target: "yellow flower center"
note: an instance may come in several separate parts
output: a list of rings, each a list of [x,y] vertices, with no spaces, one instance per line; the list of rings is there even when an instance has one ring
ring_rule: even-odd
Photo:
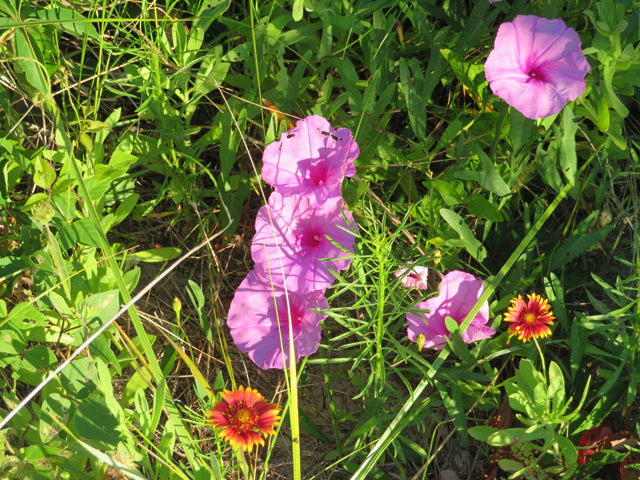
[[[229,415],[229,423],[236,429],[238,433],[242,433],[253,430],[256,427],[258,419],[258,415],[254,408],[243,403],[245,402],[241,402],[234,408],[233,408]]]
[[[536,323],[537,317],[536,319],[536,315],[530,312],[529,312],[524,315],[524,322],[529,325]]]

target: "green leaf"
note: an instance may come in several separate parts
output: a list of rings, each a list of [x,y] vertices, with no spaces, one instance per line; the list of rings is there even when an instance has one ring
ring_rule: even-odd
[[[181,255],[181,250],[177,248],[170,247],[161,248],[148,250],[137,252],[131,255],[141,262],[149,263],[160,262],[164,262],[172,260],[176,258]]]
[[[426,123],[427,119],[426,112],[426,102],[418,85],[420,81],[425,82],[420,71],[412,75],[404,58],[401,57],[399,61],[399,70],[402,89],[406,100],[407,109],[412,129],[416,136],[418,141],[422,141],[426,135]],[[412,66],[419,63],[417,59],[411,58]],[[415,88],[412,81],[416,82]]]
[[[100,240],[100,234],[102,234],[94,224],[90,217],[86,217],[77,220],[72,224],[75,231],[78,243],[92,247],[101,248],[102,246]]]
[[[68,422],[68,411],[71,407],[71,400],[62,396],[58,393],[52,393],[44,399],[40,412],[39,431],[43,444],[49,443],[57,434],[61,429],[58,423],[53,421],[51,417],[55,417],[61,424],[66,425]]]
[[[333,443],[315,423],[310,419],[305,411],[301,409],[299,410],[300,416],[299,420],[301,428],[310,435],[327,444],[330,445]]]
[[[477,95],[476,99],[481,101],[484,90],[488,84],[488,83],[483,76],[478,77],[484,70],[483,66],[465,61],[463,57],[458,53],[448,49],[441,49],[441,54],[450,64],[456,76],[461,83],[471,91]]]
[[[454,426],[465,442],[467,442],[467,435],[466,418],[459,384],[456,382],[451,382],[452,395],[450,396],[444,386],[439,381],[435,381],[438,390],[449,415],[449,417],[453,419]]]
[[[63,370],[60,375],[60,379],[63,386],[69,395],[78,400],[85,398],[91,394],[97,388],[91,377],[91,359],[87,357],[82,357],[72,361],[70,365]]]
[[[55,21],[54,26],[80,39],[84,39],[85,35],[87,35],[95,40],[100,40],[100,36],[91,23],[89,23],[85,17],[75,10],[59,8],[54,8],[50,9],[38,9],[32,14],[36,17],[43,20],[51,20]]]
[[[479,194],[475,193],[470,198],[467,208],[470,214],[496,222],[500,222],[504,220],[498,208],[492,204]]]
[[[476,426],[468,429],[468,432],[470,436],[479,441],[486,442],[487,438],[493,434],[499,431],[499,429],[493,427],[483,426]]]
[[[461,203],[463,199],[453,186],[449,183],[443,180],[436,180],[430,184],[438,190],[443,199],[448,206],[453,206],[457,205]]]
[[[297,22],[301,20],[303,16],[304,8],[304,0],[294,0],[292,14],[293,20]]]
[[[571,235],[551,257],[549,269],[551,271],[555,270],[565,265],[577,257],[591,247],[602,240],[614,229],[615,225],[609,225],[587,234]]]
[[[514,154],[517,153],[520,148],[526,144],[530,136],[536,122],[526,117],[515,108],[511,108],[511,119],[510,136]]]
[[[43,55],[34,37],[24,28],[18,28],[15,33],[15,55],[14,62],[22,67],[25,73],[27,81],[41,93],[48,94],[50,86],[49,78],[45,67],[45,63]]]
[[[540,426],[536,426],[528,429],[522,428],[511,428],[497,431],[489,436],[486,441],[490,446],[500,447],[510,445],[524,441],[540,440],[546,437],[547,433],[544,427]]]
[[[7,256],[0,259],[0,282],[3,282],[12,277],[25,270],[27,264],[20,258],[11,256]]]
[[[481,165],[481,172],[468,170],[455,172],[454,176],[457,178],[476,181],[483,187],[499,196],[505,196],[511,193],[510,189],[495,168],[492,161],[488,157],[476,143],[475,150]]]
[[[458,214],[450,210],[442,208],[440,213],[444,220],[451,226],[453,230],[457,232],[460,237],[460,239],[447,240],[446,244],[453,246],[463,246],[477,261],[482,262],[487,254],[486,250],[481,243],[476,239],[468,225],[464,221]]]
[[[560,143],[559,162],[563,173],[568,182],[574,185],[576,184],[577,164],[577,160],[575,136],[578,127],[573,110],[569,106],[565,106],[563,110],[562,121],[563,131]]]

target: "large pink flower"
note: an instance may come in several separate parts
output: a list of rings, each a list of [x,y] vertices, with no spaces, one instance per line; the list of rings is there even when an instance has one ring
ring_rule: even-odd
[[[289,357],[289,311],[291,315],[296,363],[303,356],[310,355],[318,349],[322,330],[318,323],[327,316],[316,312],[312,309],[328,309],[328,304],[323,291],[316,291],[303,295],[288,291],[289,307],[288,309],[284,288],[272,284],[268,275],[258,267],[250,272],[238,288],[230,307],[227,320],[234,342],[242,352],[247,352],[252,361],[262,369],[283,368]]]
[[[313,200],[304,196],[295,196],[285,197],[278,192],[272,192],[268,203],[259,210],[255,225],[256,232],[251,249],[253,260],[266,271],[270,270],[274,282],[282,286],[284,273],[288,290],[302,294],[318,290],[323,291],[333,283],[334,278],[329,269],[339,272],[347,268],[351,262],[349,255],[333,244],[331,240],[353,254],[355,234],[345,219],[357,229],[350,212],[342,209],[344,203],[341,197],[330,198],[318,206]]]
[[[327,120],[319,116],[310,116],[297,122],[296,128],[282,134],[281,140],[270,144],[264,151],[262,178],[284,196],[297,195],[309,196],[319,205],[327,199],[340,196],[341,182],[345,176],[350,177],[357,173],[353,161],[359,154],[359,148],[348,128],[333,129]]]
[[[549,20],[531,15],[527,16],[518,15],[513,22],[503,24],[499,27],[494,47],[485,64],[485,75],[493,92],[529,119],[544,118],[558,113],[568,101],[576,100],[585,90],[585,76],[590,68],[581,48],[581,42],[577,33],[560,19]]]
[[[483,293],[483,285],[481,280],[476,280],[473,275],[460,271],[451,271],[442,280],[438,295],[416,305],[418,309],[430,310],[430,313],[406,313],[408,324],[408,338],[416,343],[418,335],[423,335],[425,340],[423,346],[427,348],[442,349],[446,343],[445,337],[450,338],[445,322],[445,317],[451,317],[460,325]],[[485,325],[489,319],[490,314],[489,303],[485,302],[478,313],[469,326],[461,335],[463,340],[467,343],[488,338],[495,333],[495,330]]]

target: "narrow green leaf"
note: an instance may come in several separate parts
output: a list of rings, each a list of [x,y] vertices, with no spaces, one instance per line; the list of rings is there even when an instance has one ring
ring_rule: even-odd
[[[98,41],[100,40],[100,36],[92,24],[87,22],[87,19],[81,14],[75,10],[60,8],[52,8],[50,9],[37,9],[33,14],[36,18],[44,20],[50,20],[54,21],[53,25],[58,28],[82,40],[87,35],[91,38]]]
[[[475,150],[480,161],[482,172],[466,170],[457,172],[453,175],[457,178],[476,181],[483,187],[499,196],[505,196],[511,193],[510,189],[495,168],[492,161],[489,158],[478,145],[475,145]]]
[[[550,261],[549,271],[553,271],[565,265],[577,257],[591,247],[602,240],[614,229],[615,225],[609,225],[593,232],[581,235],[571,235],[560,247],[553,255]]]
[[[575,135],[577,131],[577,124],[573,110],[569,106],[565,106],[562,115],[562,121],[563,131],[560,143],[559,160],[561,169],[567,181],[574,185],[576,184],[577,162]]]
[[[462,217],[456,213],[450,210],[442,208],[439,212],[443,218],[460,237],[460,240],[447,240],[447,245],[458,246],[462,246],[467,250],[469,254],[476,258],[479,262],[483,261],[487,254],[486,250],[480,242],[475,237],[469,226],[464,221]]]
[[[407,106],[407,113],[408,113],[412,129],[419,142],[426,137],[426,106],[422,96],[417,89],[417,82],[424,81],[423,78],[417,78],[411,73],[405,60],[401,57],[399,61],[399,68],[401,84],[404,94]],[[411,62],[419,63],[417,59],[412,58]],[[413,85],[412,79],[416,82],[416,86]]]
[[[165,248],[160,248],[148,250],[137,252],[131,255],[141,262],[149,263],[160,262],[165,262],[176,258],[181,255],[181,250],[177,248],[169,247],[163,247]]]

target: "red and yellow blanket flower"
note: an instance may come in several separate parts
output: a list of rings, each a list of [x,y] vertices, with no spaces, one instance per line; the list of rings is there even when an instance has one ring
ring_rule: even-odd
[[[221,395],[223,400],[215,404],[214,409],[206,413],[207,421],[214,429],[222,429],[219,433],[220,438],[226,438],[232,447],[250,452],[256,444],[264,445],[264,440],[260,434],[268,435],[276,433],[273,427],[278,426],[280,418],[280,407],[265,401],[264,397],[256,390],[241,386],[233,392],[225,389]]]
[[[536,294],[528,295],[528,303],[520,296],[511,300],[512,304],[505,316],[505,321],[511,323],[508,329],[510,336],[517,336],[519,340],[526,342],[530,341],[532,337],[546,337],[551,335],[551,330],[548,325],[553,325],[554,317],[547,300]]]

